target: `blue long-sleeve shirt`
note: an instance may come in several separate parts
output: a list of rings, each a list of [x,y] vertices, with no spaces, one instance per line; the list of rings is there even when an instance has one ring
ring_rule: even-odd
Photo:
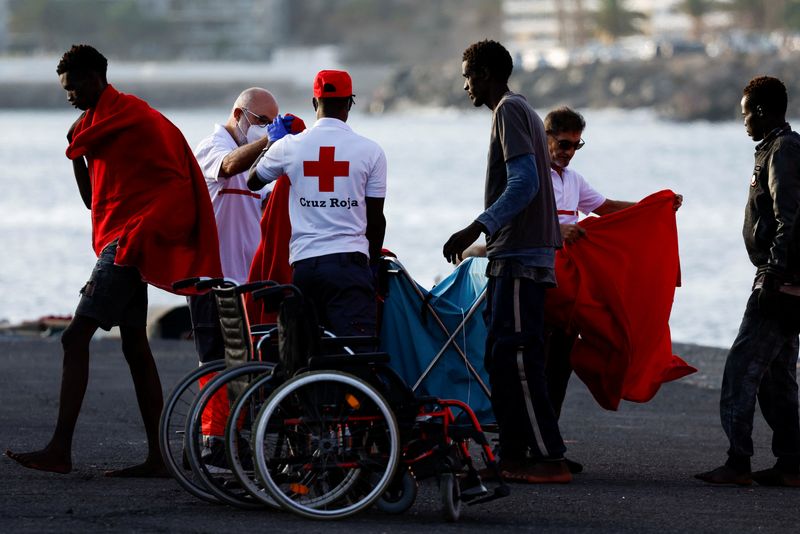
[[[540,182],[533,154],[525,154],[511,159],[506,162],[507,177],[505,190],[496,201],[475,219],[486,228],[489,236],[507,224],[528,205],[539,191]],[[549,247],[536,247],[505,252],[489,259],[514,259],[527,267],[543,267],[554,268],[555,249]]]

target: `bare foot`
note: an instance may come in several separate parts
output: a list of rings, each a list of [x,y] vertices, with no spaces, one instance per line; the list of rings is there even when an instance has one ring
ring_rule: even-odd
[[[108,477],[133,478],[170,478],[171,476],[162,462],[156,462],[147,460],[143,463],[121,469],[105,471],[104,475]]]
[[[46,448],[41,450],[27,453],[16,453],[10,450],[6,450],[5,455],[25,467],[42,471],[53,472],[61,474],[65,474],[70,473],[72,469],[71,459],[68,455],[66,458],[62,455],[51,451]]]

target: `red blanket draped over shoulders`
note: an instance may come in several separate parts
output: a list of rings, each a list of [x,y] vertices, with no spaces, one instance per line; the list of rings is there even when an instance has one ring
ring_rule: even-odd
[[[87,156],[92,186],[92,207],[93,247],[98,256],[104,247],[115,239],[119,240],[115,263],[137,267],[146,283],[171,291],[173,281],[196,276],[218,277],[222,276],[215,219],[203,176],[191,150],[180,131],[170,121],[139,98],[118,92],[110,84],[103,92],[96,106],[88,111],[73,133],[73,140],[66,152],[68,159]]]
[[[248,277],[249,282],[271,280],[281,283],[292,283],[292,269],[289,263],[289,243],[291,235],[291,224],[289,219],[288,204],[289,191],[291,186],[288,176],[284,175],[279,177],[270,195],[261,220],[261,240],[255,253]],[[253,324],[267,324],[276,322],[276,314],[272,312],[267,312],[259,302],[253,300],[250,294],[246,294],[246,300],[248,316]]]
[[[675,290],[680,274],[676,221],[673,208],[674,192],[666,190],[651,195],[630,208],[601,217],[589,217],[579,224],[587,230],[584,237],[557,252],[556,270],[559,287],[548,291],[546,301],[546,317],[549,322],[580,334],[571,354],[572,367],[602,407],[616,410],[621,399],[645,403],[656,394],[662,383],[680,378],[697,371],[672,353],[669,321]]]

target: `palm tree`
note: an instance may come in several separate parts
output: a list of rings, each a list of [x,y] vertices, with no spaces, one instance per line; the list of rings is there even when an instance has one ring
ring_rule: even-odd
[[[628,10],[625,6],[625,0],[602,0],[600,4],[599,8],[594,17],[597,30],[601,37],[612,41],[624,36],[640,33],[639,23],[646,19],[646,15],[640,12]]]
[[[705,30],[704,19],[705,15],[718,8],[718,2],[714,0],[684,0],[679,4],[678,9],[688,15],[692,20],[692,38],[696,40],[700,40]]]
[[[784,19],[787,27],[794,30],[800,30],[800,0],[790,0],[786,6],[784,14]]]
[[[772,24],[780,25],[780,17],[770,16],[780,11],[779,4],[784,4],[784,0],[730,0],[728,8],[735,14],[737,20],[742,21],[743,25],[749,29],[758,30],[764,30],[769,29]]]

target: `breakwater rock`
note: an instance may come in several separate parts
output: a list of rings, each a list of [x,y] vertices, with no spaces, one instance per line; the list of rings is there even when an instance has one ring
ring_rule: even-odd
[[[793,90],[800,91],[800,54],[777,55],[742,55],[711,58],[704,55],[695,55],[639,61],[578,65],[560,69],[546,67],[531,71],[515,70],[509,82],[512,89],[525,95],[536,109],[543,111],[559,105],[568,105],[576,109],[595,108],[618,108],[623,109],[652,108],[663,118],[680,121],[697,120],[733,120],[741,118],[740,101],[743,87],[753,77],[759,75],[777,76],[786,83],[790,94],[789,117],[800,117],[800,98],[793,98]],[[412,105],[423,105],[466,108],[471,105],[464,92],[459,61],[445,65],[398,68],[376,92],[370,107],[375,112],[400,109]]]

